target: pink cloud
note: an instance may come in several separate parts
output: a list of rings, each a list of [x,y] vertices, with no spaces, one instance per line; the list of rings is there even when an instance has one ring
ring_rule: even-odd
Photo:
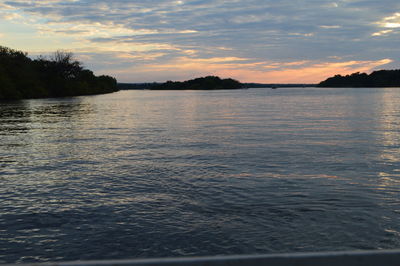
[[[170,77],[170,79],[181,80],[200,76],[211,75],[217,75],[224,78],[229,77],[245,82],[274,83],[317,83],[331,76],[338,74],[344,75],[356,72],[370,72],[375,68],[392,62],[391,58],[374,61],[356,61],[328,62],[324,63],[305,61],[297,61],[281,63],[257,62],[251,62],[244,58],[229,57],[223,58],[197,59],[193,59],[185,57],[181,57],[165,64],[147,64],[132,70],[126,69],[122,70],[119,74],[122,78],[128,76],[130,71],[136,76],[145,77],[146,73],[154,77]]]

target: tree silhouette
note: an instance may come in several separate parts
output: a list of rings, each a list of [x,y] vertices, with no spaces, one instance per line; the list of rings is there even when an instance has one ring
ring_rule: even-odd
[[[243,88],[243,85],[239,82],[233,79],[222,79],[216,76],[208,76],[185,81],[183,82],[178,82],[168,81],[164,83],[160,84],[155,84],[152,86],[150,86],[150,89],[159,90],[205,90],[228,89],[238,89]]]
[[[350,75],[343,76],[341,75],[336,75],[325,80],[319,83],[318,87],[400,87],[400,70],[378,70],[380,71],[375,71],[370,74],[363,73],[357,72]]]
[[[83,68],[82,64],[74,58],[72,53],[58,50],[48,58],[41,56],[34,60],[30,59],[26,53],[9,48],[0,46],[0,100],[11,99],[54,97],[95,94],[112,92],[117,90],[117,83],[114,77],[104,76],[96,77],[92,71]]]

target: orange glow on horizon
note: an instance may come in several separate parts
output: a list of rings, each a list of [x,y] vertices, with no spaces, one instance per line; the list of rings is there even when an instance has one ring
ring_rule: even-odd
[[[228,76],[230,75],[235,77],[242,82],[276,83],[317,83],[338,74],[345,75],[357,72],[369,72],[374,68],[378,66],[390,63],[393,60],[387,59],[383,59],[378,61],[352,61],[336,63],[327,63],[315,64],[300,68],[289,68],[280,70],[264,71],[256,70],[258,71],[250,70],[223,70],[216,73],[219,75],[224,76]]]
[[[159,81],[166,81],[170,77],[174,77],[179,73],[183,77],[171,80],[185,80],[201,76],[214,75],[224,78],[233,78],[243,82],[270,83],[317,83],[337,74],[345,75],[357,72],[370,72],[375,68],[392,62],[391,58],[374,61],[355,61],[333,62],[325,63],[305,61],[298,61],[281,63],[271,62],[250,62],[244,58],[229,57],[223,58],[194,59],[182,57],[177,60],[163,64],[151,64],[143,65],[142,68],[126,69],[114,71],[120,77],[124,78],[137,79],[136,77],[164,76],[167,79]],[[149,82],[152,80],[147,80],[144,82]]]

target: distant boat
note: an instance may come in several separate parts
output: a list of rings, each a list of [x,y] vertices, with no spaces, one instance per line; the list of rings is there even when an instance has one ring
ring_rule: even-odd
[[[275,86],[271,87],[271,89],[278,89],[276,88],[278,87]]]

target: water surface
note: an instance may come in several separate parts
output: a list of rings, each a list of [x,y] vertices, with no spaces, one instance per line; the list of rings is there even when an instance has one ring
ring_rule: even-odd
[[[257,89],[229,91],[124,91],[108,95],[55,99],[30,100],[0,103],[0,262],[20,262],[89,259],[101,259],[269,253],[285,252],[400,248],[400,90],[396,88],[375,89],[352,89],[288,88],[279,90]]]

